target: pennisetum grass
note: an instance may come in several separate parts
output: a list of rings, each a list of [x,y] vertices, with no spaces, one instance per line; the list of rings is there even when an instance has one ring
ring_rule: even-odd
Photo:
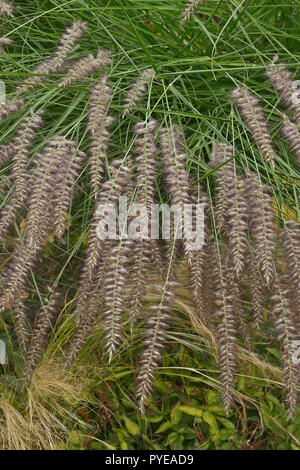
[[[234,164],[232,159],[234,154],[234,148],[227,145],[214,142],[212,149],[211,156],[209,164],[211,168],[215,168],[216,182],[216,192],[214,212],[215,225],[218,231],[222,232],[225,228],[227,220],[229,202],[228,201],[228,182],[234,178]]]
[[[166,180],[171,197],[171,201],[173,205],[179,207],[184,214],[184,206],[192,203],[187,173],[185,168],[186,158],[183,147],[183,137],[179,129],[173,126],[173,127],[163,130],[161,134],[160,145],[161,143],[161,151],[164,161]],[[187,254],[190,262],[192,254],[190,252],[189,244],[191,240],[188,233],[186,234],[183,230],[182,238],[185,254]],[[180,230],[180,228],[176,226],[175,230]]]
[[[40,355],[57,318],[58,314],[58,304],[60,296],[60,293],[56,290],[49,292],[49,296],[45,299],[44,304],[39,310],[36,315],[35,322],[31,335],[31,339],[27,354],[27,358],[23,372],[22,381],[24,385],[28,385],[37,367]]]
[[[208,262],[208,224],[206,215],[209,209],[209,200],[208,196],[205,192],[204,188],[201,188],[199,197],[194,190],[192,193],[192,200],[194,205],[201,204],[204,206],[204,233],[203,246],[199,250],[194,250],[191,257],[190,270],[190,285],[193,298],[198,316],[205,323],[210,322],[210,318],[206,314],[205,289],[205,273]]]
[[[42,127],[42,111],[28,113],[22,120],[14,136],[0,147],[0,162],[4,169],[1,179],[2,192],[11,194],[4,199],[0,223],[0,239],[5,244],[13,221],[18,229],[18,240],[14,242],[2,280],[0,304],[1,311],[11,310],[20,347],[26,355],[22,381],[29,391],[38,378],[40,360],[59,311],[57,282],[36,314],[30,339],[26,300],[28,289],[27,283],[30,271],[35,270],[43,248],[55,235],[61,253],[70,240],[66,235],[66,217],[71,208],[74,189],[85,170],[83,163],[86,154],[89,159],[90,183],[87,187],[87,201],[91,195],[93,216],[89,229],[76,297],[70,303],[71,319],[74,323],[73,335],[65,355],[64,372],[72,365],[97,324],[101,330],[104,353],[100,360],[110,362],[116,358],[125,337],[128,323],[133,336],[139,327],[143,338],[137,381],[137,394],[140,412],[144,413],[152,390],[155,373],[161,361],[173,316],[180,276],[178,272],[188,260],[189,287],[198,323],[216,339],[222,383],[222,397],[227,414],[233,402],[238,371],[239,343],[243,342],[250,355],[252,322],[262,330],[265,318],[264,307],[268,303],[274,307],[268,322],[274,322],[282,349],[283,371],[289,417],[295,413],[297,396],[298,371],[293,361],[293,342],[299,337],[299,290],[300,284],[299,221],[285,222],[278,237],[271,184],[265,184],[265,177],[254,172],[252,159],[243,170],[235,149],[239,141],[228,132],[225,144],[214,141],[209,162],[207,145],[204,158],[187,158],[185,137],[181,126],[173,124],[159,131],[160,123],[151,117],[178,84],[165,88],[155,107],[140,121],[129,115],[142,99],[154,78],[154,68],[146,68],[129,88],[123,102],[123,116],[135,121],[130,145],[131,127],[113,149],[114,159],[110,159],[108,148],[112,135],[125,127],[127,121],[115,119],[109,115],[113,93],[106,74],[100,77],[91,90],[87,110],[87,127],[91,144],[82,142],[87,154],[77,148],[83,122],[67,125],[63,134],[45,131],[46,136],[31,160],[32,149]],[[191,233],[185,232],[181,241],[177,239],[178,226],[172,226],[170,240],[127,239],[120,230],[115,240],[100,240],[97,230],[104,218],[96,209],[115,207],[121,194],[145,208],[145,225],[149,229],[153,204],[157,197],[183,209],[188,204],[203,203],[205,209],[204,246],[197,250],[190,249]],[[26,92],[39,85],[51,74],[64,73],[58,84],[59,91],[111,63],[111,53],[101,48],[96,57],[91,53],[68,65],[68,58],[88,25],[76,20],[65,30],[52,57],[39,63],[10,100],[0,106],[0,121],[27,104]],[[264,159],[277,171],[281,164],[273,145],[260,100],[243,86],[231,94]],[[291,90],[294,86],[290,72],[282,66],[273,66],[266,72],[272,84],[281,95],[295,122],[283,116],[283,134],[299,159],[300,143],[298,126],[299,110],[293,99]],[[207,184],[196,193],[191,186],[188,175],[194,164],[203,169],[207,161],[209,173],[204,175]],[[154,270],[159,281],[157,302],[147,303],[147,289]],[[182,15],[182,23],[189,18],[201,2],[187,2]],[[11,15],[12,10],[7,2],[0,2],[0,14]],[[277,259],[276,243],[283,249],[284,263]],[[251,294],[251,319],[243,296]],[[23,210],[26,216],[22,229],[18,227],[18,216]],[[282,269],[290,278],[290,286],[282,278]],[[83,239],[87,228],[84,224],[78,239]],[[193,140],[203,133],[191,132]],[[117,122],[116,130],[109,129],[113,122]],[[161,188],[158,183],[162,177],[161,168],[164,180]],[[126,148],[124,159],[118,157]]]
[[[256,174],[249,174],[247,178],[248,192],[249,196],[248,197],[250,212],[250,227],[257,264],[267,285],[270,286],[274,276],[274,256],[276,240],[275,225],[275,219],[273,205],[273,201],[270,192],[270,188],[262,183]]]
[[[287,107],[292,114],[296,124],[298,128],[300,124],[300,106],[298,102],[299,100],[297,93],[297,82],[292,79],[293,73],[284,66],[282,65],[278,65],[272,64],[267,70],[266,74],[275,90],[279,93],[283,101]]]
[[[0,15],[4,15],[11,16],[13,15],[13,8],[12,4],[4,0],[1,0],[0,3]]]
[[[121,319],[124,308],[124,304],[126,296],[126,280],[128,273],[129,256],[132,240],[125,239],[124,241],[121,237],[120,241],[115,244],[111,247],[106,261],[110,267],[109,271],[107,272],[103,282],[103,295],[105,304],[104,317],[104,337],[105,349],[109,363],[110,363],[117,350],[118,346],[122,340],[121,333]]]
[[[228,219],[228,243],[232,253],[234,271],[236,276],[240,277],[244,268],[247,249],[248,210],[246,190],[248,189],[245,180],[237,175],[233,175],[233,177],[228,185],[227,203],[229,206],[227,215]]]
[[[91,184],[95,197],[96,197],[102,185],[104,167],[107,156],[107,149],[109,141],[110,133],[108,129],[114,121],[114,118],[108,115],[108,107],[111,100],[111,89],[107,83],[108,75],[104,75],[91,91],[90,96],[88,119],[88,127],[91,137],[90,136],[91,142],[89,152],[90,157],[89,159],[91,179]]]
[[[276,318],[275,324],[282,347],[282,354],[283,370],[286,392],[286,401],[288,412],[288,416],[291,417],[295,414],[296,409],[299,374],[298,366],[293,359],[294,350],[293,342],[298,336],[293,320],[293,315],[291,310],[288,291],[286,288],[286,282],[282,282],[277,279],[276,284],[276,291],[272,298],[274,303],[273,312]]]
[[[70,85],[82,77],[87,77],[95,71],[100,69],[105,66],[111,63],[110,52],[108,51],[99,50],[95,58],[91,53],[87,56],[80,59],[66,71],[65,76],[59,83],[59,87],[66,87]]]
[[[238,329],[237,318],[235,312],[235,306],[236,298],[232,291],[233,286],[232,283],[233,274],[231,272],[232,268],[228,262],[224,263],[219,258],[219,262],[215,268],[214,277],[217,279],[216,304],[218,308],[218,320],[217,331],[219,342],[219,361],[223,386],[222,397],[227,414],[233,400],[233,393],[236,380],[237,360],[237,355],[236,350]]]
[[[3,104],[0,104],[0,122],[6,118],[11,114],[20,111],[20,110],[24,105],[24,100],[20,98],[15,97],[7,101]]]
[[[1,45],[2,46],[8,45],[12,44],[13,41],[11,39],[4,37],[0,37],[0,56],[3,52]]]
[[[294,220],[285,221],[285,225],[280,234],[286,262],[286,270],[289,276],[291,304],[293,312],[296,327],[299,326],[299,311],[300,293],[299,289],[300,279],[300,231],[299,224]]]
[[[8,267],[8,274],[4,277],[3,292],[0,302],[2,310],[15,304],[18,297],[25,289],[27,276],[34,265],[38,255],[50,236],[59,229],[59,236],[64,228],[61,225],[70,202],[70,190],[78,163],[66,164],[69,158],[71,162],[75,152],[74,142],[68,140],[61,136],[56,136],[49,141],[41,154],[36,155],[36,165],[33,170],[30,182],[31,192],[28,202],[28,210],[22,243],[17,244]]]
[[[165,343],[167,330],[171,320],[170,314],[176,292],[177,282],[172,279],[172,276],[167,275],[164,285],[162,287],[161,298],[158,305],[152,305],[147,322],[147,326],[146,335],[144,341],[144,348],[140,360],[137,395],[139,400],[139,408],[142,415],[145,411],[145,402],[151,393],[155,371],[159,365],[161,358],[161,353]]]
[[[99,288],[103,281],[105,274],[107,279],[106,267],[108,262],[107,257],[113,248],[111,240],[99,240],[96,230],[101,218],[96,215],[90,229],[88,244],[79,282],[78,294],[74,313],[76,325],[76,331],[72,342],[66,355],[65,364],[70,365],[74,360],[80,351],[87,337],[92,330],[96,319],[103,311],[103,307],[96,301],[99,295],[101,298],[109,295],[103,287],[101,287],[101,296]],[[111,163],[109,170],[111,178],[103,184],[97,200],[97,207],[101,205],[104,210],[114,204],[126,189],[130,169],[120,160],[116,160]],[[110,266],[108,263],[108,268],[110,271]],[[115,279],[111,279],[112,284]],[[110,285],[106,286],[109,290]],[[97,306],[96,310],[93,309]]]
[[[227,235],[228,241],[233,257],[233,265],[237,277],[241,276],[244,266],[247,247],[248,211],[246,192],[247,188],[245,180],[241,176],[237,174],[233,161],[234,149],[223,144],[214,143],[210,165],[212,168],[216,168],[216,177],[217,191],[214,215],[216,228]]]
[[[249,287],[252,304],[252,309],[253,319],[257,328],[260,328],[263,322],[264,318],[264,293],[263,284],[260,272],[257,266],[256,260],[253,253],[249,250],[247,261],[247,281],[249,281]]]
[[[124,109],[122,117],[123,118],[131,112],[142,99],[149,85],[154,78],[155,72],[153,69],[144,69],[140,74],[136,81],[132,84],[129,90],[128,90],[124,99],[124,103],[123,105]]]
[[[68,146],[61,162],[60,163],[60,170],[57,175],[57,178],[55,182],[55,192],[53,195],[53,199],[52,203],[54,208],[53,215],[54,234],[60,239],[62,238],[66,227],[66,218],[72,199],[72,193],[82,165],[82,163],[85,157],[85,153],[77,150],[75,141],[69,141]]]
[[[150,230],[152,208],[154,203],[156,170],[157,164],[157,156],[158,150],[156,145],[154,132],[157,126],[157,122],[154,119],[149,122],[140,122],[136,124],[134,130],[137,135],[135,140],[136,166],[136,186],[135,203],[143,205],[145,211],[143,224],[146,231]],[[131,248],[132,268],[131,266],[132,284],[132,288],[129,294],[129,315],[131,328],[132,330],[141,313],[142,309],[142,301],[147,283],[147,273],[149,270],[149,264],[153,263],[153,260],[157,261],[158,269],[161,269],[161,261],[157,255],[158,246],[155,240],[138,238],[133,244]]]
[[[298,166],[300,166],[300,133],[299,128],[294,122],[290,121],[288,117],[285,115],[283,115],[282,122],[282,132],[285,137],[290,145],[293,151],[295,152],[297,159]]]
[[[13,184],[13,190],[10,198],[8,202],[1,211],[0,234],[0,240],[5,241],[8,229],[14,220],[18,209],[20,209],[26,201],[29,193],[29,182],[28,175],[29,155],[37,130],[42,126],[42,111],[35,113],[31,111],[30,115],[25,117],[21,123],[16,135],[10,144],[11,152],[10,158],[12,159],[11,180]]]
[[[186,3],[182,12],[181,15],[182,18],[181,23],[185,23],[186,21],[190,19],[191,15],[195,13],[196,12],[198,7],[203,3],[203,0],[188,0]]]
[[[251,132],[261,154],[269,164],[275,167],[277,161],[277,157],[272,143],[270,134],[266,124],[266,118],[262,107],[258,98],[256,98],[245,86],[235,90],[231,94],[231,96],[235,102],[240,112]]]

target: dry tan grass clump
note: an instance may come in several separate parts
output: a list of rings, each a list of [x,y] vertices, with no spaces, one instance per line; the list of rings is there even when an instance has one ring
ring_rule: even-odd
[[[43,449],[55,449],[60,442],[64,442],[66,437],[70,431],[76,425],[86,429],[86,424],[81,421],[75,410],[88,399],[84,370],[80,368],[65,371],[56,360],[44,360],[37,369],[28,388],[14,394],[12,390],[2,392],[0,402],[0,445],[1,449],[18,450]]]

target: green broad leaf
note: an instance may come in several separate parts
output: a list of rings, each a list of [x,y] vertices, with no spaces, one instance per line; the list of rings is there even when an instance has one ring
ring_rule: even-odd
[[[175,425],[179,424],[180,420],[181,422],[182,414],[182,410],[179,409],[178,405],[171,410],[170,414],[171,422]]]
[[[140,429],[139,425],[132,420],[125,416],[123,416],[123,417],[125,424],[126,427],[129,433],[133,436],[138,436],[140,433]]]
[[[123,371],[107,377],[106,378],[105,380],[108,381],[116,381],[121,378],[125,377],[132,374],[132,372],[130,371]]]
[[[284,430],[284,426],[271,416],[271,413],[267,406],[265,402],[261,402],[261,417],[262,415],[264,425],[270,430],[274,433],[278,435],[283,438],[287,438],[287,434]]]
[[[208,424],[209,428],[210,435],[215,443],[219,442],[221,436],[220,435],[220,431],[218,426],[217,421],[213,414],[209,411],[205,411],[203,414],[203,420]]]
[[[206,401],[208,405],[219,405],[220,403],[220,397],[218,392],[213,390],[210,390],[206,393],[205,398],[206,396]]]
[[[282,354],[280,350],[273,348],[266,348],[267,351],[276,358],[280,360]]]
[[[229,439],[236,440],[236,436],[237,436],[235,432],[229,429],[222,429],[220,432],[220,436],[221,440],[225,441]]]
[[[154,387],[160,391],[164,393],[168,391],[171,388],[170,383],[162,381],[163,380],[157,379],[154,383]]]
[[[202,450],[206,450],[209,449],[211,445],[210,441],[206,441],[208,442],[205,442],[198,447]]]
[[[272,403],[276,408],[281,409],[282,409],[282,406],[280,402],[277,397],[272,394],[268,392],[267,394],[266,392],[266,399],[267,401]]]
[[[199,393],[199,389],[200,388],[196,387],[190,385],[186,385],[188,386],[185,386],[185,392],[189,395],[191,395]]]
[[[300,425],[295,423],[291,424],[287,427],[287,429],[300,443]]]
[[[216,419],[227,429],[235,432],[236,431],[234,423],[233,424],[230,420],[220,417],[221,416],[217,416]]]
[[[158,450],[162,450],[159,445],[155,444],[152,440],[152,437],[150,440],[149,437],[148,438],[147,434],[143,433],[141,437],[142,437],[142,438],[145,442],[145,444],[146,442],[149,448],[150,446],[150,449]]]
[[[203,415],[203,409],[197,407],[189,406],[182,405],[177,408],[184,413],[194,417],[202,417]]]
[[[246,377],[242,375],[241,374],[238,378],[237,383],[237,390],[241,391],[244,390],[245,390],[247,384]]]
[[[124,441],[127,437],[128,439],[129,434],[123,429],[116,429],[116,433],[118,438],[120,442]]]
[[[181,437],[177,432],[173,432],[169,434],[167,438],[167,444],[172,444],[178,441]]]
[[[146,418],[148,422],[153,423],[158,423],[162,421],[163,417],[163,415],[159,415],[157,416],[151,416]]]
[[[169,429],[173,427],[173,423],[169,422],[171,421],[167,421],[163,423],[159,426],[159,428],[154,432],[159,433],[163,433]]]
[[[225,416],[226,416],[226,411],[225,413],[224,407],[216,405],[211,405],[206,407],[207,411],[209,411],[218,415]]]

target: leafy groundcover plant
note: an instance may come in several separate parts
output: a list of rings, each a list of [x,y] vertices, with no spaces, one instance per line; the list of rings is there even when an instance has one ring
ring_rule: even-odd
[[[300,128],[298,2],[267,4],[262,1],[129,2],[36,0],[29,2],[0,2],[1,46],[0,238],[1,246],[0,284],[1,364],[0,432],[2,449],[200,449],[300,449],[299,382],[300,346],[300,224],[299,220]],[[117,214],[117,237],[99,237],[102,207],[106,216],[121,200],[143,206],[143,224],[150,228],[155,204],[173,205],[183,212],[192,207],[191,228],[183,218],[181,238],[173,216],[169,236],[165,237],[160,226],[157,237],[126,237],[121,210]],[[198,203],[204,210],[201,246],[192,244]]]

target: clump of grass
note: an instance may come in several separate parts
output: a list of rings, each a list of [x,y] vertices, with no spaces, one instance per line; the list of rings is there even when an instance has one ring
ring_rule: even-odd
[[[154,68],[146,68],[129,89],[123,104],[123,118],[115,121],[108,114],[108,105],[113,109],[112,95],[119,91],[119,82],[108,86],[105,75],[91,91],[88,115],[88,128],[92,141],[89,149],[92,198],[87,184],[84,188],[85,195],[76,216],[81,230],[86,230],[86,221],[99,205],[115,205],[122,194],[134,195],[149,208],[154,200],[169,201],[181,207],[201,200],[211,205],[205,227],[205,243],[202,251],[195,253],[189,247],[189,234],[178,242],[175,227],[169,241],[151,245],[151,259],[149,255],[149,245],[138,240],[104,241],[97,236],[97,227],[101,218],[95,213],[90,227],[74,310],[75,332],[66,352],[65,366],[71,365],[96,327],[102,330],[103,361],[116,359],[120,348],[127,346],[126,325],[130,323],[133,332],[136,316],[144,320],[138,324],[145,344],[139,362],[138,388],[139,408],[144,413],[152,388],[153,380],[166,344],[176,298],[176,291],[180,286],[176,267],[188,264],[190,271],[189,286],[197,309],[193,321],[209,339],[221,369],[223,403],[227,412],[236,396],[235,384],[238,368],[240,340],[250,349],[249,320],[243,293],[249,289],[253,298],[254,320],[263,329],[263,302],[275,303],[272,316],[266,320],[277,327],[279,340],[283,350],[283,366],[287,392],[287,402],[290,416],[296,411],[296,375],[291,366],[292,342],[297,336],[298,321],[289,298],[291,293],[279,288],[283,295],[271,296],[280,283],[281,259],[277,258],[276,245],[281,243],[276,225],[272,187],[264,182],[271,168],[275,183],[280,186],[281,157],[275,152],[261,103],[245,86],[234,91],[233,96],[263,158],[259,162],[248,159],[245,170],[235,150],[246,141],[240,132],[234,139],[227,121],[218,130],[218,139],[229,143],[214,143],[211,162],[207,162],[210,149],[208,133],[197,132],[193,127],[171,123],[168,89],[180,95],[171,80],[153,107],[149,97],[146,110],[142,109],[143,99],[154,79]],[[63,274],[65,266],[77,259],[78,237],[74,249],[69,247],[69,234],[64,238],[66,213],[72,204],[72,191],[80,179],[85,183],[85,167],[82,179],[79,175],[85,155],[78,150],[78,145],[85,145],[83,126],[77,116],[76,123],[65,127],[63,133],[56,134],[57,126],[53,128],[33,158],[34,167],[27,168],[26,161],[33,136],[30,127],[27,134],[28,146],[19,159],[12,160],[12,178],[7,183],[22,195],[22,206],[26,199],[28,211],[24,229],[14,247],[12,257],[4,274],[1,307],[2,311],[15,307],[15,318],[21,347],[26,349],[26,324],[22,310],[28,275],[38,262],[38,257],[54,234],[58,237],[60,254],[68,245],[69,257],[59,276]],[[15,90],[16,95],[0,108],[0,117],[5,118],[25,104],[25,92],[42,84],[48,75],[66,71],[68,57],[87,26],[77,21],[68,27],[52,57],[35,68],[34,74]],[[42,308],[37,315],[36,325],[24,367],[24,380],[30,388],[36,377],[35,370],[49,334],[48,308]],[[148,306],[145,286],[140,282],[134,286],[127,272],[135,272],[138,279],[150,275],[154,258],[162,272],[157,302]],[[85,56],[69,68],[69,74],[73,77],[93,72],[95,64],[103,66],[102,56],[97,59]],[[289,252],[292,246],[283,241],[283,248],[288,251],[287,267],[293,274],[293,290],[299,287],[297,268]],[[188,173],[194,174],[194,165],[205,184],[201,191],[193,192]],[[205,151],[192,153],[185,131],[189,133],[195,146],[200,134],[205,136]],[[6,165],[13,156],[9,139],[1,154],[1,162]],[[130,300],[137,300],[138,312],[131,313],[125,298],[130,286]],[[268,299],[264,299],[257,283],[249,284],[258,273]],[[144,115],[131,133],[131,121],[137,120],[133,110]],[[167,118],[157,106],[166,95]],[[132,145],[135,141],[137,158],[130,157]],[[163,80],[152,87],[166,87]],[[121,153],[125,155],[123,160],[112,158]],[[67,85],[70,81],[66,78],[59,82]],[[291,145],[297,150],[293,134]],[[161,117],[166,120],[162,129]],[[50,317],[54,314],[51,302]],[[69,112],[77,112],[75,105]],[[141,258],[143,266],[136,266]],[[110,131],[113,121],[117,125]]]
[[[46,359],[42,362],[36,371],[28,388],[14,392],[7,390],[2,391],[0,403],[0,434],[1,448],[9,450],[21,450],[44,449],[54,450],[64,441],[75,424],[87,430],[87,426],[76,414],[76,409],[88,400],[87,386],[85,378],[84,370],[80,368],[69,371],[64,370],[57,360]]]

